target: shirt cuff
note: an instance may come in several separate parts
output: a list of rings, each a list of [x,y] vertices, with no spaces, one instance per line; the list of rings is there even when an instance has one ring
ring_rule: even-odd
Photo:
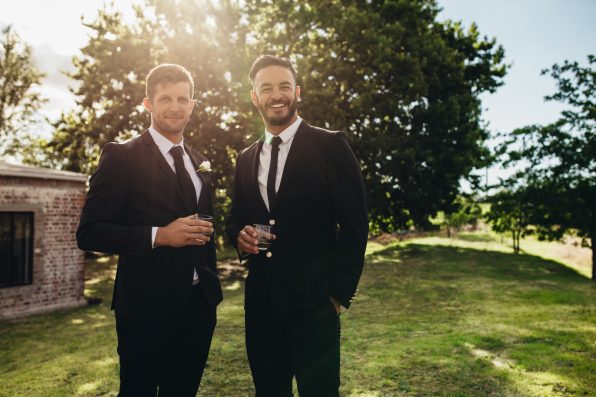
[[[159,227],[152,227],[151,234],[151,244],[152,248],[155,248],[155,241],[158,228]]]

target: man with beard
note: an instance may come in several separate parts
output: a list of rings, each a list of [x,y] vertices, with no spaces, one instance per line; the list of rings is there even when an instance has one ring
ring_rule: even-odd
[[[216,321],[216,307],[223,297],[216,271],[215,245],[211,237],[213,230],[212,223],[196,218],[196,213],[212,215],[211,192],[211,177],[206,173],[197,172],[208,164],[206,158],[185,144],[183,134],[194,105],[194,85],[190,73],[180,65],[163,64],[150,71],[146,80],[146,97],[142,103],[151,115],[151,126],[140,136],[123,143],[108,143],[103,149],[97,170],[90,180],[90,186],[77,233],[78,246],[83,250],[119,254],[112,306],[115,312],[120,364],[120,397],[192,397],[196,396],[207,358]]]
[[[255,60],[249,74],[253,88],[251,96],[263,119],[265,130],[264,137],[241,152],[237,160],[232,207],[227,223],[227,234],[242,258],[246,258],[249,270],[245,291],[246,346],[257,397],[292,397],[292,377],[296,377],[300,397],[339,396],[340,374],[340,307],[350,307],[362,271],[368,231],[368,225],[364,187],[358,163],[344,135],[308,125],[297,115],[297,105],[300,100],[300,88],[296,82],[296,71],[288,59],[264,54]],[[273,226],[273,240],[268,249],[259,250],[255,223]]]

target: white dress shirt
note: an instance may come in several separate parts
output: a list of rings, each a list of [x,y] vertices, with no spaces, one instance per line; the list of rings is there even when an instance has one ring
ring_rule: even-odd
[[[267,191],[267,182],[271,158],[271,154],[272,146],[271,141],[275,135],[266,130],[265,133],[265,141],[262,146],[260,154],[258,173],[258,183],[260,193],[268,209],[269,209],[269,203]],[[282,177],[284,168],[293,139],[302,120],[299,116],[296,121],[289,126],[278,135],[282,141],[279,146],[277,169],[275,183],[275,191],[278,191]]]
[[[202,186],[202,182],[198,176],[189,155],[184,149],[184,140],[182,139],[178,145],[173,143],[158,132],[153,127],[149,127],[149,133],[166,161],[175,173],[174,157],[168,152],[175,146],[181,146],[183,149],[183,159],[184,165],[190,177],[195,189],[197,201],[200,196]],[[152,235],[151,237],[152,247],[154,247],[156,235],[158,228],[154,226],[152,229]],[[196,284],[198,281],[198,276],[195,269],[192,282]]]

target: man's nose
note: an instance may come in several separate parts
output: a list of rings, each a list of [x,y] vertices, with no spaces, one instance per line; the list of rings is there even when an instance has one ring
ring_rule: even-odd
[[[168,111],[171,113],[178,113],[182,112],[183,105],[179,103],[175,102],[169,107]]]
[[[271,94],[271,98],[272,100],[281,99],[283,97],[281,91],[277,89],[273,89],[272,93]]]

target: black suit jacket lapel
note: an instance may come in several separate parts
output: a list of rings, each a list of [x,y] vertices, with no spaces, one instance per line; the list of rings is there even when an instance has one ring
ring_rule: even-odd
[[[309,142],[308,136],[309,129],[311,128],[305,121],[301,121],[300,125],[293,139],[284,167],[282,176],[277,194],[276,207],[279,208],[283,203],[288,186],[291,182],[293,173],[294,173],[298,165]]]

